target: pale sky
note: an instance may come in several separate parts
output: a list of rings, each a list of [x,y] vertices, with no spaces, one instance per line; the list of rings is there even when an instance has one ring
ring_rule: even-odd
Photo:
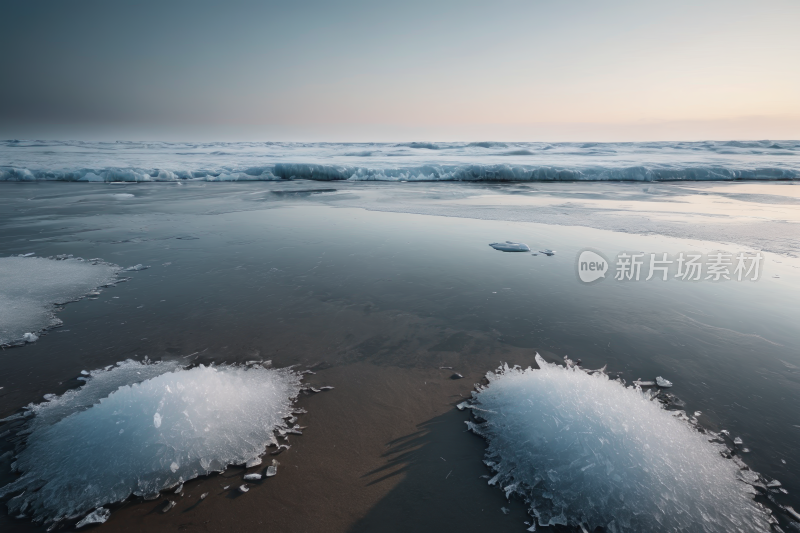
[[[800,0],[544,2],[287,2],[49,1],[1,2],[0,63],[0,137],[225,140],[394,141],[399,140],[664,140],[800,138]]]

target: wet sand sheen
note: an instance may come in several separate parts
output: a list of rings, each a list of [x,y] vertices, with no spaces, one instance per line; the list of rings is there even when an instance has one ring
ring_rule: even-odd
[[[799,398],[793,376],[776,359],[791,361],[796,332],[769,314],[770,305],[779,315],[785,304],[767,283],[758,292],[732,295],[704,285],[684,295],[680,286],[651,286],[652,293],[607,284],[593,291],[575,285],[571,269],[574,247],[598,243],[618,249],[676,244],[590,230],[313,207],[265,206],[241,213],[239,199],[218,197],[216,191],[200,191],[192,200],[166,194],[147,207],[121,208],[96,201],[90,188],[58,190],[83,200],[79,208],[62,196],[43,208],[61,215],[38,221],[39,211],[18,214],[15,203],[3,216],[15,225],[0,240],[1,249],[18,254],[21,239],[42,254],[67,252],[128,265],[147,263],[153,268],[131,274],[132,281],[104,291],[98,300],[69,304],[59,315],[66,324],[35,344],[3,353],[0,416],[76,385],[76,374],[130,357],[172,358],[200,351],[202,363],[271,358],[277,366],[314,366],[317,372],[306,381],[336,389],[300,399],[304,435],[290,437],[292,449],[280,455],[279,475],[252,485],[247,495],[235,492],[245,472],[240,468],[187,483],[176,508],[162,515],[163,499],[116,507],[103,530],[308,531],[373,531],[522,530],[526,516],[519,502],[510,504],[480,476],[489,473],[481,462],[486,442],[464,430],[469,415],[453,408],[486,372],[501,363],[532,365],[535,349],[555,360],[568,353],[595,368],[607,363],[627,379],[665,375],[675,382],[675,392],[711,421],[746,437],[757,470],[779,478],[792,493],[796,479],[790,455],[792,440],[782,430],[789,416],[774,407]],[[743,301],[758,308],[758,319],[741,326],[737,317],[709,323],[707,303],[729,302],[732,312]],[[486,246],[502,238],[560,249],[554,258],[500,253]],[[40,529],[0,512],[0,529],[18,532]],[[453,366],[466,378],[454,381],[440,366]],[[11,480],[6,464],[1,464],[0,484]],[[789,466],[776,466],[777,457],[787,458]],[[747,406],[748,412],[735,410],[734,402]],[[198,505],[200,493],[211,495]]]

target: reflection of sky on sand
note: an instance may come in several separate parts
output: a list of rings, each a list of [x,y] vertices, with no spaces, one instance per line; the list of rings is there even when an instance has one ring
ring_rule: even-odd
[[[711,217],[705,223],[721,223],[751,219],[800,222],[800,187],[780,184],[728,184],[713,187],[660,184],[627,186],[635,189],[629,192],[621,189],[627,185],[618,185],[616,190],[605,190],[605,198],[581,198],[590,189],[598,189],[596,183],[589,186],[573,183],[568,187],[579,190],[566,191],[564,185],[552,191],[546,186],[537,186],[529,194],[484,194],[464,199],[444,200],[446,204],[462,205],[501,206],[559,207],[565,204],[586,209],[643,213],[667,220],[683,220],[692,221],[699,217]],[[596,191],[592,191],[592,196],[603,196]]]
[[[612,259],[617,252],[743,251],[746,241],[736,224],[731,239],[693,240],[664,234],[664,222],[648,235],[589,228],[607,214],[636,229],[633,216],[617,210],[584,216],[580,225],[556,214],[567,209],[507,207],[493,197],[580,195],[596,201],[642,202],[647,185],[557,183],[547,186],[443,184],[330,184],[278,183],[92,185],[63,183],[15,184],[0,201],[0,250],[6,253],[72,253],[86,257],[103,257],[126,267],[140,263],[152,266],[94,301],[71,304],[60,314],[66,327],[22,349],[27,357],[6,357],[1,410],[6,414],[46,393],[59,393],[82,368],[97,368],[137,354],[189,354],[199,350],[230,362],[267,357],[279,366],[325,362],[330,370],[319,370],[317,383],[337,386],[328,403],[345,394],[378,412],[370,426],[403,419],[413,426],[452,410],[450,402],[501,361],[528,364],[534,349],[554,361],[566,354],[591,367],[623,372],[624,379],[666,377],[689,409],[702,411],[713,429],[731,429],[752,451],[747,458],[759,472],[778,478],[793,496],[800,485],[795,456],[795,412],[784,407],[799,403],[796,313],[800,278],[799,261],[767,252],[763,278],[757,282],[614,282],[613,277],[588,286],[577,281],[574,261],[581,248],[594,247]],[[324,499],[333,485],[359,497],[364,483],[359,464],[379,468],[389,437],[321,481],[307,479],[298,489]],[[508,240],[558,251],[551,257],[497,252],[487,244]],[[356,417],[331,409],[327,423],[348,428],[338,447],[352,446]],[[452,366],[467,378],[428,388],[440,366]],[[490,210],[463,204],[448,211],[448,202],[482,195],[493,198]],[[378,391],[355,373],[359,366],[368,368],[375,383],[389,384]],[[424,414],[397,399],[404,395],[432,407]],[[314,459],[304,455],[298,470],[325,471]],[[756,223],[753,243],[776,238]],[[135,195],[122,203],[109,196],[110,189]],[[534,215],[544,213],[559,225],[535,223]],[[310,431],[300,445],[320,443]],[[453,467],[436,456],[445,477]],[[397,376],[414,373],[413,388]],[[415,210],[448,216],[421,216],[401,210]],[[665,188],[685,195],[687,191],[676,184]]]

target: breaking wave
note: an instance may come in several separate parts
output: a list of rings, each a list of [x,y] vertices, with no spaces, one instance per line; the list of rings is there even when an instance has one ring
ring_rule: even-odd
[[[800,178],[800,141],[661,142],[657,143],[524,143],[502,142],[446,143],[439,142],[379,143],[97,143],[70,141],[0,141],[0,181],[179,182],[191,180],[212,181],[268,181],[292,179],[374,181],[682,181],[791,180]]]

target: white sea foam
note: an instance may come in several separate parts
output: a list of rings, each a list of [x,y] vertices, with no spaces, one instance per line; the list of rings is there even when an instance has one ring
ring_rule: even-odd
[[[77,299],[99,287],[113,282],[119,268],[113,265],[70,258],[62,260],[53,260],[36,257],[2,257],[0,261],[0,330],[0,345],[20,343],[33,338],[25,338],[25,334],[36,332],[62,323],[53,313],[53,304],[63,304]]]
[[[300,376],[289,369],[268,369],[261,366],[199,366],[188,370],[169,362],[147,364],[128,361],[105,371],[94,371],[85,387],[27,409],[34,415],[28,422],[26,444],[17,455],[13,467],[22,476],[0,490],[0,497],[20,492],[8,502],[9,511],[16,516],[22,514],[37,520],[50,521],[83,514],[104,505],[124,500],[131,495],[150,496],[201,475],[223,470],[230,464],[243,464],[265,453],[267,445],[274,440],[274,430],[287,428],[283,418],[291,413],[292,403],[300,389]]]
[[[497,474],[488,482],[503,489],[508,497],[515,493],[524,499],[539,525],[567,525],[593,531],[598,525],[613,533],[653,531],[722,533],[764,531],[771,529],[766,511],[752,499],[753,488],[737,479],[738,464],[721,456],[719,447],[692,426],[670,414],[638,388],[627,388],[600,372],[591,373],[547,363],[537,354],[539,369],[502,368],[488,374],[489,385],[474,393],[471,408],[483,423],[467,425],[487,439],[486,462]]]
[[[115,144],[68,141],[0,141],[0,181],[31,181],[40,180],[130,182],[202,180],[207,181],[268,181],[289,179],[383,181],[701,181],[797,179],[800,175],[800,141],[609,143],[439,143],[423,142],[401,143],[148,143],[120,142]]]

